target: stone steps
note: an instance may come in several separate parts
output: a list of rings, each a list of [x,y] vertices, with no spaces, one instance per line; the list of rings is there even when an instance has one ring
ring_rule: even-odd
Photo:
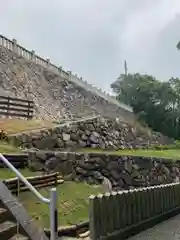
[[[10,221],[6,221],[0,224],[0,239],[5,239],[3,240],[7,239],[7,240],[12,237],[17,233],[17,227],[16,223]]]
[[[1,180],[0,183],[0,240],[48,240],[48,237],[45,235],[44,230],[39,227],[27,213],[25,209],[21,203],[19,202],[17,198],[15,198],[6,186]]]
[[[4,208],[0,208],[0,239],[5,240],[28,240],[28,238],[22,235],[17,234],[18,228],[17,223],[14,222],[16,221],[13,221],[12,217],[9,211]]]
[[[20,234],[17,234],[15,235],[11,238],[8,240],[30,240],[28,238]]]

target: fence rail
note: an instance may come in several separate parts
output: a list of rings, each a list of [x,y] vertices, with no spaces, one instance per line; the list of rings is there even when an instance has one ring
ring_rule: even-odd
[[[21,56],[28,60],[47,68],[52,71],[64,78],[96,94],[105,99],[110,103],[112,103],[118,106],[119,107],[124,109],[129,112],[133,112],[132,108],[131,107],[120,102],[116,100],[116,98],[107,93],[101,89],[94,86],[90,84],[85,81],[80,77],[77,76],[77,74],[72,74],[71,71],[67,71],[63,70],[61,66],[60,67],[55,65],[50,62],[50,59],[44,59],[40,57],[35,54],[35,51],[30,51],[26,49],[18,44],[16,39],[11,40],[7,38],[2,35],[0,35],[0,45],[12,51],[20,56]]]
[[[162,185],[151,187],[126,191],[108,193],[104,195],[101,194],[97,196],[91,196],[89,200],[90,200],[89,216],[90,218],[90,232],[92,240],[105,239],[123,239],[132,235],[139,229],[141,230],[146,225],[150,224],[148,227],[152,226],[160,220],[158,219],[165,219],[173,213],[173,212],[180,213],[180,183],[174,183],[172,184]]]
[[[55,186],[64,182],[62,178],[59,174],[60,173],[50,173],[52,174],[47,174],[39,176],[36,176],[28,177],[25,179],[37,189],[50,186]],[[14,193],[27,191],[30,189],[22,182],[19,183],[19,182],[18,178],[14,178],[5,180],[4,181],[5,184],[11,192]]]
[[[0,97],[0,115],[3,116],[8,116],[6,117],[12,116],[21,117],[29,119],[32,119],[33,117],[34,102],[30,100],[28,100],[16,98],[1,96]]]

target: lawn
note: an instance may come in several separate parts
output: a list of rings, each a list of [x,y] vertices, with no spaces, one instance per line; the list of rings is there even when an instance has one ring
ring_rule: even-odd
[[[3,179],[7,179],[16,177],[16,174],[13,173],[12,170],[11,170],[7,168],[0,168],[0,180]],[[25,177],[31,177],[29,176],[40,175],[35,172],[31,172],[28,168],[19,170]]]
[[[89,185],[85,183],[69,182],[65,182],[57,187],[58,203],[58,217],[59,225],[70,225],[82,222],[88,220],[88,197],[92,194],[97,194],[102,192],[102,187],[98,186]],[[20,199],[23,204],[30,215],[35,219],[44,227],[49,228],[49,210],[48,205],[41,202],[30,192],[25,192],[20,194]],[[49,197],[49,188],[45,188],[40,190],[41,194],[46,197]]]
[[[176,149],[160,150],[155,150],[151,149],[147,150],[140,149],[134,150],[126,150],[110,151],[98,149],[83,148],[85,149],[81,149],[77,151],[79,152],[102,153],[109,154],[113,154],[121,156],[138,156],[151,157],[168,158],[177,160],[180,159],[180,149]]]
[[[7,143],[3,141],[0,141],[0,153],[20,153],[21,151],[21,149]]]
[[[7,134],[14,134],[16,133],[29,131],[39,129],[46,128],[50,128],[56,126],[51,121],[45,120],[32,120],[14,119],[1,119],[0,122],[0,129],[4,130]]]

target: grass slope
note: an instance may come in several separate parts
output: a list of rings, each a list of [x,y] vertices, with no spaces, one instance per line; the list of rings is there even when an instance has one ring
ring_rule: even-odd
[[[7,143],[3,141],[0,141],[0,153],[20,153],[21,151],[21,149]]]
[[[86,149],[81,149],[77,152],[82,152],[97,153],[114,154],[120,156],[138,156],[151,157],[155,157],[166,158],[173,159],[177,160],[180,159],[180,149],[176,149],[160,150],[155,150],[151,149],[147,150],[140,149],[134,150],[126,150],[110,151],[98,149],[94,149],[84,148]]]
[[[51,122],[52,121],[44,120],[32,120],[14,119],[7,119],[3,120],[0,120],[0,129],[4,130],[7,134],[12,134],[29,131],[38,129],[54,127],[56,125]]]
[[[89,185],[85,183],[69,182],[65,182],[57,187],[58,203],[58,215],[59,225],[69,225],[78,223],[83,221],[88,220],[88,197],[92,194],[97,194],[103,191],[100,186],[95,186]],[[20,194],[19,198],[20,198],[21,202],[25,207],[30,215],[35,219],[38,220],[39,224],[45,227],[49,228],[49,210],[48,205],[40,202],[31,192],[25,192]],[[49,198],[49,188],[43,188],[45,189],[40,189],[40,193],[44,196]]]
[[[15,175],[14,172],[11,172],[13,171],[7,168],[0,168],[0,180],[2,180],[16,177],[16,173]],[[28,177],[36,175],[40,175],[39,174],[35,172],[31,172],[27,167],[26,169],[22,169],[18,170],[24,175],[22,176]]]

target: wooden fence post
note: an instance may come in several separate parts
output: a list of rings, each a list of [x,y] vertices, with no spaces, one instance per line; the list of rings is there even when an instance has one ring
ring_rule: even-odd
[[[99,213],[100,209],[100,200],[97,196],[93,196],[93,195],[89,197],[89,222],[90,232],[90,236],[92,240],[98,240],[101,235],[101,225],[100,220],[101,214]]]

